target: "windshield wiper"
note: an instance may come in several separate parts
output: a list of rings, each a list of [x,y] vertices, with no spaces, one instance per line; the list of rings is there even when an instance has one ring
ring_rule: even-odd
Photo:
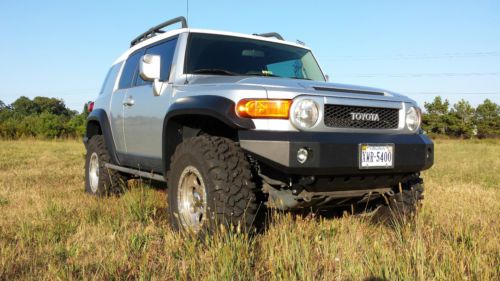
[[[302,80],[313,80],[310,78],[306,78],[302,77],[304,78],[296,77],[289,77],[287,78]]]
[[[255,73],[254,73],[247,73],[244,75],[255,76],[270,77],[282,77],[277,75],[271,74]]]
[[[271,74],[267,74],[255,72],[256,73],[252,72],[253,73],[247,73],[243,75],[247,75],[256,76],[268,77],[272,77],[287,78],[291,79],[308,80],[313,80],[309,78],[291,77],[282,76]]]
[[[233,76],[240,75],[242,74],[240,74],[223,69],[219,69],[213,68],[215,69],[199,69],[192,72],[194,74],[213,74],[224,75],[228,75]]]

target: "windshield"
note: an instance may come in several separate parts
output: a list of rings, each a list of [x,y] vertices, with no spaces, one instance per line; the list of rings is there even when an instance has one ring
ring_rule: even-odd
[[[313,55],[309,50],[302,48],[283,44],[244,38],[230,36],[196,33],[191,33],[189,41],[186,62],[186,73],[191,74],[239,75],[248,75],[278,77],[301,79],[320,81],[326,81]]]

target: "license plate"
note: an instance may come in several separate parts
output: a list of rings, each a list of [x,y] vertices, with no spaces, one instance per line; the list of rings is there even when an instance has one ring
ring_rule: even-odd
[[[359,159],[359,169],[386,169],[394,167],[394,144],[360,144]]]

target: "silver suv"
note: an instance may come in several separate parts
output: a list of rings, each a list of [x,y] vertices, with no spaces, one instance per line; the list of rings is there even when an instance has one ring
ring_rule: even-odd
[[[248,35],[188,28],[185,18],[179,17],[152,28],[132,41],[131,46],[111,67],[99,96],[91,106],[84,142],[87,148],[85,189],[89,193],[100,196],[122,192],[126,179],[138,177],[167,182],[171,223],[175,229],[198,232],[212,229],[220,223],[241,227],[248,230],[259,224],[268,208],[287,210],[306,208],[345,207],[367,210],[385,209],[403,217],[414,214],[422,196],[423,186],[419,173],[433,165],[433,144],[420,128],[421,111],[413,100],[389,91],[365,87],[328,83],[311,50],[303,45],[287,42],[277,33]],[[183,28],[167,31],[163,28],[180,22]]]

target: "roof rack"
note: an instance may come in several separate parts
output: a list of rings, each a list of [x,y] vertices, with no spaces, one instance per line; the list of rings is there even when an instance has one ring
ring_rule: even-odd
[[[284,39],[279,33],[275,32],[268,32],[270,33],[255,34],[253,35],[264,37],[274,37],[280,40],[284,41]]]
[[[149,30],[143,33],[131,41],[131,47],[145,40],[155,36],[160,33],[165,33],[162,29],[166,27],[180,22],[183,29],[188,27],[185,17],[181,16],[176,18],[167,21],[149,29]]]

